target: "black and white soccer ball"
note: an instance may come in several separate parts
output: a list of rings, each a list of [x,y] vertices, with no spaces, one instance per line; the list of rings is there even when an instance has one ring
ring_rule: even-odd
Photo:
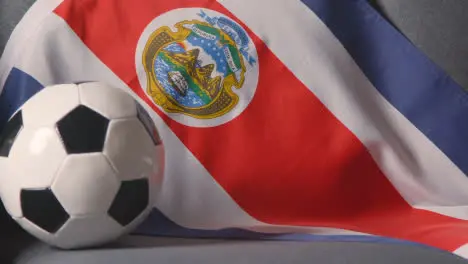
[[[54,246],[65,249],[97,246],[111,241],[131,231],[146,218],[152,207],[152,202],[163,176],[164,153],[163,146],[154,123],[142,106],[126,92],[99,82],[56,85],[45,88],[30,99],[13,115],[4,128],[0,140],[0,194],[5,207],[10,215],[27,231],[41,240]]]

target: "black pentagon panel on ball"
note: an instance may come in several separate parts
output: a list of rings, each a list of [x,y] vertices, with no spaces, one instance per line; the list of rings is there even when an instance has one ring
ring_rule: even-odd
[[[68,154],[76,154],[85,153],[102,152],[109,123],[108,119],[91,109],[83,105],[80,105],[69,113],[57,123],[57,127]]]
[[[148,205],[149,201],[149,185],[147,179],[136,179],[138,180],[122,181],[120,188],[109,210],[108,211],[108,215],[114,219],[123,226],[125,226],[129,224],[143,212]]]
[[[8,157],[9,154],[15,140],[20,131],[23,126],[22,113],[20,109],[8,122],[7,122],[4,128],[0,133],[0,156],[3,157]]]
[[[149,134],[154,144],[157,145],[161,144],[161,140],[159,134],[153,121],[146,110],[137,102],[136,101],[137,109],[137,116],[141,123],[142,123],[146,130]]]
[[[50,233],[55,233],[63,226],[70,217],[50,189],[36,190],[38,189],[31,190],[23,189],[21,192],[21,206],[24,217],[37,226]]]

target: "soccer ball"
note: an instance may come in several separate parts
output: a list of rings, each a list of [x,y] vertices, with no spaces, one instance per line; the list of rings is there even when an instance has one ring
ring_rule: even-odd
[[[164,159],[163,146],[154,123],[142,106],[130,95],[123,91],[98,82],[90,82],[78,84],[65,84],[46,87],[31,98],[12,116],[4,128],[0,141],[0,194],[5,207],[13,219],[27,231],[39,239],[53,246],[66,249],[96,246],[112,241],[136,228],[147,216],[151,209],[153,198],[162,180]]]

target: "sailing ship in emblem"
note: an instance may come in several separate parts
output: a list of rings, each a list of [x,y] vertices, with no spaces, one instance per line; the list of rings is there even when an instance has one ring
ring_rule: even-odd
[[[187,82],[180,72],[176,71],[170,71],[172,72],[168,72],[168,78],[173,88],[182,96],[186,96],[188,89],[188,84]]]

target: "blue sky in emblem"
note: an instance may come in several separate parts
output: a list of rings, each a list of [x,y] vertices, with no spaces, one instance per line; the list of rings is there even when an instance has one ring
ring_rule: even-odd
[[[211,40],[203,38],[193,33],[187,37],[186,41],[190,43],[191,45],[202,48],[204,52],[208,54],[216,63],[216,71],[224,77],[226,77],[228,69],[225,57],[223,50],[223,47],[218,47],[216,44],[217,40]]]
[[[180,45],[173,43],[171,44],[170,44],[166,47],[163,49],[165,50],[176,53],[182,53],[187,51]]]

